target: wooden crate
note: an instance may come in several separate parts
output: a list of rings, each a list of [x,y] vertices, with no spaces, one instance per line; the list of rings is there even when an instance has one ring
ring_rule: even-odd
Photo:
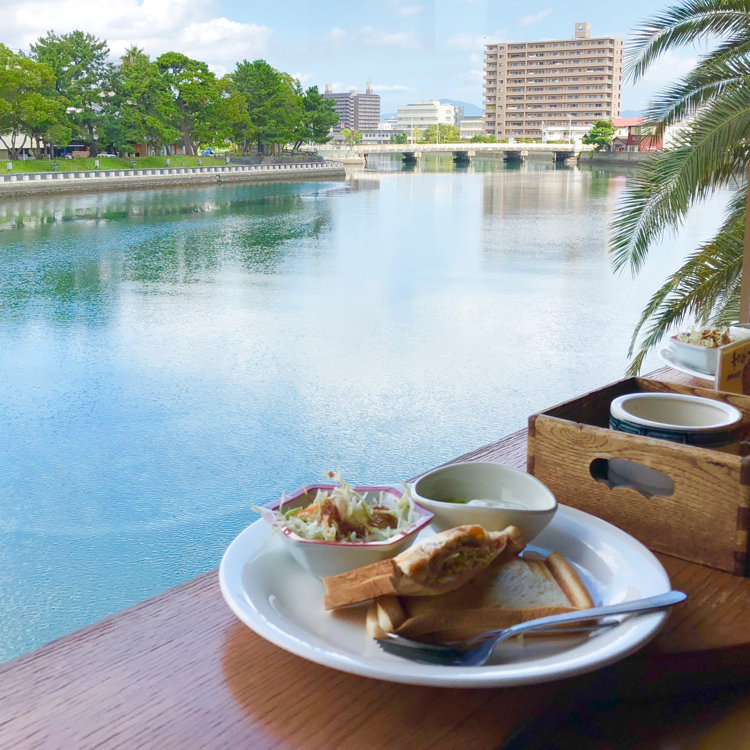
[[[722,450],[701,448],[609,430],[609,405],[616,396],[642,391],[691,394],[728,402],[740,409],[745,419],[750,421],[750,397],[641,378],[628,378],[531,416],[529,420],[527,470],[550,488],[560,502],[604,519],[625,530],[653,550],[743,576],[750,575],[749,537],[750,521],[750,458]],[[675,490],[671,496],[649,496],[629,487],[611,486],[603,469],[610,458],[631,460],[665,473],[674,481]]]

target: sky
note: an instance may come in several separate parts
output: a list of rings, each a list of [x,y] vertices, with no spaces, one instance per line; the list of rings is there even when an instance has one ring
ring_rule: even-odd
[[[570,3],[559,0],[529,0],[524,3],[498,0],[273,0],[21,0],[0,0],[0,41],[13,49],[28,50],[31,43],[50,30],[63,34],[78,28],[108,42],[114,60],[135,43],[153,57],[174,50],[208,63],[217,75],[233,71],[236,61],[261,59],[299,79],[304,87],[332,85],[334,91],[362,90],[369,80],[381,98],[381,114],[395,113],[399,105],[435,99],[449,99],[482,106],[483,46],[488,43],[572,38],[575,22],[590,21],[593,36],[615,36],[626,41],[636,26],[673,1],[633,0],[615,5],[592,0],[579,0],[573,10]],[[623,84],[623,111],[641,111],[655,92],[686,73],[695,61],[699,50],[685,48],[666,54],[638,85]]]

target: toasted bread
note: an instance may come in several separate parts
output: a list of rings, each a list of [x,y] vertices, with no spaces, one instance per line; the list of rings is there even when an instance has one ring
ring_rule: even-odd
[[[547,558],[542,560],[517,558],[498,560],[456,590],[430,597],[381,596],[371,604],[367,618],[367,631],[373,638],[382,638],[389,632],[412,637],[426,637],[438,640],[458,640],[492,629],[505,627],[539,617],[593,607],[593,600],[577,572],[566,559],[553,551]]]
[[[489,532],[479,525],[464,525],[436,534],[415,545],[396,557],[323,579],[326,590],[324,602],[326,609],[333,609],[353,604],[384,595],[433,596],[458,588],[499,557],[506,558],[517,555],[526,544],[517,528],[511,526],[500,532]]]

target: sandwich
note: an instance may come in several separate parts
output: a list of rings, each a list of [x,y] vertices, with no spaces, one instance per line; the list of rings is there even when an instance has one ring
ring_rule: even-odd
[[[424,640],[460,640],[489,630],[506,627],[540,617],[593,607],[594,603],[588,590],[577,572],[565,558],[556,552],[551,552],[546,558],[538,559],[517,558],[500,558],[459,587],[449,592],[427,597],[388,595],[379,597],[372,602],[367,613],[366,625],[368,634],[375,638],[385,638],[388,632]]]
[[[393,558],[377,562],[339,575],[322,578],[326,591],[324,602],[326,610],[335,609],[387,595],[400,595],[412,597],[432,597],[457,589],[498,559],[510,559],[524,549],[525,542],[519,530],[512,525],[500,532],[487,531],[480,525],[463,525],[434,535],[415,545]]]

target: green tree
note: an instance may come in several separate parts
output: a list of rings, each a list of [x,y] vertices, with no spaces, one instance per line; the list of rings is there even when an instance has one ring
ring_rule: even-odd
[[[433,125],[426,127],[422,134],[422,141],[429,143],[455,143],[460,141],[460,128],[455,125],[440,124],[440,125]]]
[[[615,131],[612,121],[608,120],[599,120],[594,122],[588,133],[583,136],[582,143],[589,145],[595,145],[595,149],[588,154],[592,158],[594,151],[604,150],[611,146]]]
[[[317,85],[307,89],[302,97],[302,116],[298,124],[298,129],[293,151],[295,153],[304,142],[325,143],[330,139],[330,129],[338,123],[338,116],[336,112],[334,99],[326,98],[318,91]]]
[[[67,143],[71,130],[67,123],[64,100],[54,93],[54,75],[50,67],[23,56],[16,54],[0,43],[0,141],[8,151],[11,159],[19,159],[19,151],[26,137],[53,142],[57,140]]]
[[[361,131],[345,128],[340,131],[340,133],[351,147],[356,143],[362,142],[363,137]]]
[[[96,129],[100,122],[102,101],[105,96],[105,82],[111,79],[111,64],[108,59],[109,51],[107,44],[93,35],[78,30],[58,36],[52,30],[30,47],[33,59],[48,66],[54,74],[54,83],[57,93],[67,101],[67,115],[74,128],[74,136],[82,139],[89,144],[93,156],[97,153]]]
[[[712,47],[686,76],[662,91],[649,106],[646,123],[659,136],[669,127],[681,123],[670,144],[650,157],[631,181],[615,217],[610,247],[615,270],[628,268],[637,275],[650,251],[667,232],[680,229],[691,206],[722,185],[735,190],[724,221],[715,236],[697,248],[649,300],[634,331],[629,354],[637,350],[629,370],[638,373],[646,353],[658,344],[666,333],[688,317],[704,323],[725,324],[749,313],[741,308],[741,280],[750,281],[750,269],[743,270],[743,244],[748,183],[750,116],[750,5],[747,0],[683,0],[682,4],[667,9],[640,27],[627,65],[633,80],[639,80],[661,55],[679,45],[704,41]]]
[[[182,132],[174,124],[180,121],[180,113],[174,100],[168,79],[162,75],[160,68],[140,49],[134,46],[125,52],[120,61],[120,65],[110,87],[112,95],[105,100],[102,130],[105,141],[112,144],[119,150],[130,150],[131,143],[150,144],[157,152],[162,145],[172,144],[182,138]]]
[[[405,144],[408,142],[408,138],[407,134],[402,132],[403,133],[398,133],[390,135],[390,144]]]
[[[496,142],[496,138],[494,135],[490,135],[476,134],[470,140],[470,142],[479,143],[492,143]]]
[[[288,74],[280,72],[263,60],[256,60],[251,63],[245,60],[237,64],[232,76],[236,89],[246,97],[248,110],[259,155],[263,154],[268,146],[277,147],[297,140],[299,124],[303,116],[303,107],[302,96],[298,82]]]
[[[240,146],[244,154],[248,153],[255,138],[255,130],[249,112],[247,98],[237,87],[231,75],[225,75],[219,82],[221,94],[218,106],[218,117],[220,125],[218,133],[219,137],[223,139],[228,138]]]
[[[169,87],[178,116],[175,124],[182,133],[182,140],[186,155],[197,155],[197,144],[213,140],[218,126],[217,114],[221,91],[216,78],[205,63],[176,52],[167,52],[156,59],[158,69]]]

